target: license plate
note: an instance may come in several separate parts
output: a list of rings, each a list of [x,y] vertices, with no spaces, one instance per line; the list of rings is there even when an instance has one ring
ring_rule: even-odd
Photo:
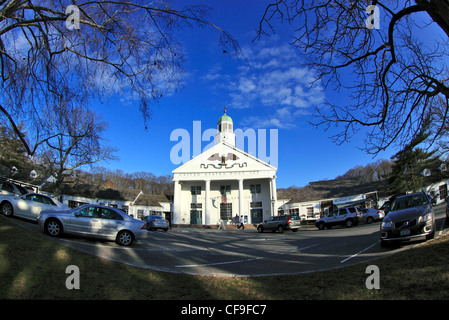
[[[404,230],[401,230],[400,232],[400,236],[405,236],[410,235],[410,230],[408,229]]]

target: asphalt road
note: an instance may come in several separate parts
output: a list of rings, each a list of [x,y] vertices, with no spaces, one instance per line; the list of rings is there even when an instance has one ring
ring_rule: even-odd
[[[380,222],[369,224],[361,224],[351,228],[335,227],[330,230],[319,230],[315,228],[302,228],[298,232],[270,233],[258,233],[255,229],[235,230],[221,230],[176,228],[168,231],[151,231],[148,240],[136,242],[132,247],[123,247],[111,242],[80,238],[66,235],[54,240],[71,247],[96,256],[146,269],[185,274],[232,277],[237,276],[262,276],[306,273],[336,268],[384,257],[412,247],[424,240],[415,240],[404,242],[398,246],[389,248],[381,248],[379,238]],[[434,208],[437,220],[437,236],[447,231],[445,224],[445,203]],[[14,219],[12,220],[34,232],[41,232],[36,225],[22,220]]]

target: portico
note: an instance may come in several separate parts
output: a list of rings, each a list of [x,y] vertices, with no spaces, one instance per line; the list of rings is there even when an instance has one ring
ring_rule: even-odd
[[[226,113],[217,121],[217,134],[215,138],[215,145],[201,154],[182,165],[173,171],[174,183],[173,224],[198,224],[208,226],[218,226],[222,221],[226,224],[230,224],[236,215],[243,215],[246,224],[256,224],[276,213],[276,172],[277,168],[262,160],[235,147],[235,138],[232,119]]]

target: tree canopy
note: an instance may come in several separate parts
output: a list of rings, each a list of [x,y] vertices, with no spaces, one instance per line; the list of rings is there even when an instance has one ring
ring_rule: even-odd
[[[296,0],[278,0],[269,4],[260,22],[258,37],[275,32],[277,20],[292,24],[295,28],[292,44],[302,50],[306,59],[303,64],[311,68],[316,74],[316,81],[322,81],[326,88],[331,88],[348,97],[344,102],[329,99],[325,105],[317,108],[317,119],[311,123],[326,129],[337,126],[337,133],[332,137],[336,143],[344,143],[363,130],[365,137],[363,148],[369,153],[376,154],[392,146],[399,147],[406,145],[420,132],[424,121],[438,109],[443,116],[429,138],[433,142],[447,125],[449,105],[449,76],[448,61],[449,39],[449,0],[384,1]]]
[[[181,43],[176,37],[176,31],[194,24],[215,29],[219,34],[219,42],[230,51],[238,50],[237,42],[227,33],[208,20],[210,9],[205,6],[189,6],[179,9],[172,7],[168,1],[157,1],[83,0],[74,2],[69,0],[2,0],[0,4],[0,82],[0,112],[21,140],[29,155],[33,155],[38,147],[44,143],[48,137],[42,128],[43,110],[49,106],[77,105],[87,109],[93,99],[104,99],[116,93],[136,101],[146,123],[151,119],[151,106],[168,92],[181,86],[184,57]],[[17,125],[22,121],[28,131],[28,136],[24,135]]]

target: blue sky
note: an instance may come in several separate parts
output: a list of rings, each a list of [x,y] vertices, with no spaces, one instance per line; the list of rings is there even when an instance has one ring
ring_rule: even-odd
[[[249,129],[278,129],[278,157],[277,188],[285,188],[292,185],[305,186],[308,182],[333,178],[358,165],[363,165],[382,158],[389,158],[396,151],[390,150],[374,158],[359,149],[363,144],[363,136],[357,136],[342,146],[335,145],[330,138],[332,131],[325,132],[308,124],[307,120],[313,120],[314,107],[320,104],[326,96],[344,103],[347,98],[332,91],[323,92],[319,84],[309,89],[308,82],[314,75],[298,65],[302,58],[298,50],[289,45],[288,25],[278,26],[278,34],[253,42],[255,31],[265,9],[266,1],[229,1],[208,0],[189,3],[205,3],[214,9],[210,20],[232,34],[239,42],[247,59],[237,59],[231,55],[223,53],[218,43],[218,33],[212,30],[195,27],[180,32],[187,60],[184,66],[184,89],[164,98],[152,108],[153,114],[147,131],[137,106],[126,103],[124,99],[115,99],[99,111],[103,118],[110,125],[106,135],[109,143],[119,149],[118,155],[120,160],[101,164],[111,170],[120,169],[127,173],[146,171],[158,175],[170,174],[178,165],[170,161],[170,151],[178,143],[169,139],[173,130],[181,128],[193,134],[193,121],[201,121],[201,131],[216,127],[217,120],[223,113],[223,106],[227,106],[227,114],[234,120],[234,128]],[[187,3],[184,1],[174,1],[174,5]],[[203,141],[202,149],[210,142]]]

